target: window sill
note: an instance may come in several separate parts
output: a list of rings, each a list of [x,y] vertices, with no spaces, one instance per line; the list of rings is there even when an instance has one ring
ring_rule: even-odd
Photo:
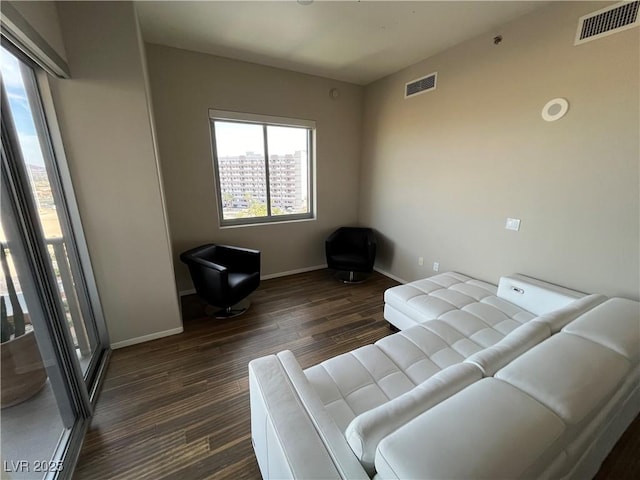
[[[264,222],[249,223],[226,225],[219,225],[219,230],[251,227],[259,227],[277,225],[297,223],[306,222],[316,221],[317,217],[316,216],[309,218],[285,220],[270,221]]]

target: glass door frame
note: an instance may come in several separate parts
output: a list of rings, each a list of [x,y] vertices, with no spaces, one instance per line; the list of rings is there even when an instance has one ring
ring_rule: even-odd
[[[63,230],[63,236],[74,240],[65,242],[67,250],[72,277],[76,281],[75,288],[81,291],[78,300],[86,322],[91,322],[91,327],[96,336],[98,353],[91,356],[90,364],[84,374],[85,380],[93,395],[97,389],[94,381],[103,363],[101,356],[109,349],[109,339],[98,293],[80,216],[75,197],[70,173],[65,158],[54,109],[47,74],[39,68],[33,69],[22,63],[23,77],[33,113],[35,126],[41,142],[41,149],[47,168],[52,189],[62,193],[61,198],[56,200],[64,204],[64,208],[57,212],[60,217],[60,223]],[[69,226],[70,231],[65,232],[65,225]],[[27,75],[27,69],[31,70],[31,76]]]

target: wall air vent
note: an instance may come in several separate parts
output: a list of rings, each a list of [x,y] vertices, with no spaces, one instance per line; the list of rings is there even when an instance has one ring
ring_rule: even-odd
[[[436,89],[437,72],[428,75],[424,77],[406,83],[405,88],[405,99],[411,97],[425,93]]]
[[[579,19],[577,32],[574,45],[580,44],[619,32],[640,25],[640,20],[638,14],[640,5],[640,1],[625,1],[597,11],[584,16]]]

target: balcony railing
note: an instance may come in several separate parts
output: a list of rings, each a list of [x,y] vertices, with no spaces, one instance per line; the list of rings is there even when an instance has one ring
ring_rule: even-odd
[[[56,278],[56,282],[66,317],[67,322],[73,338],[75,348],[79,350],[81,356],[89,356],[91,352],[90,344],[74,284],[73,277],[69,264],[64,240],[61,236],[44,239]],[[28,313],[22,309],[27,310],[22,292],[10,292],[14,285],[10,278],[6,278],[6,293],[10,298],[12,315]],[[2,255],[2,268],[5,273],[16,269],[10,269],[9,263],[12,263],[11,254],[8,244],[0,242],[0,246],[5,254]],[[17,299],[22,298],[21,302],[10,297]],[[4,287],[1,294],[5,295]]]

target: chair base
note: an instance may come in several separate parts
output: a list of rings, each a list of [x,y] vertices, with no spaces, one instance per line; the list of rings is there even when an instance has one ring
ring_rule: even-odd
[[[205,306],[205,314],[210,317],[217,319],[227,319],[236,317],[246,312],[249,308],[251,304],[249,300],[244,300],[234,305],[221,309],[217,307],[210,305]]]
[[[370,274],[361,272],[349,271],[338,271],[334,274],[336,278],[346,284],[357,284],[365,282],[368,278]]]

